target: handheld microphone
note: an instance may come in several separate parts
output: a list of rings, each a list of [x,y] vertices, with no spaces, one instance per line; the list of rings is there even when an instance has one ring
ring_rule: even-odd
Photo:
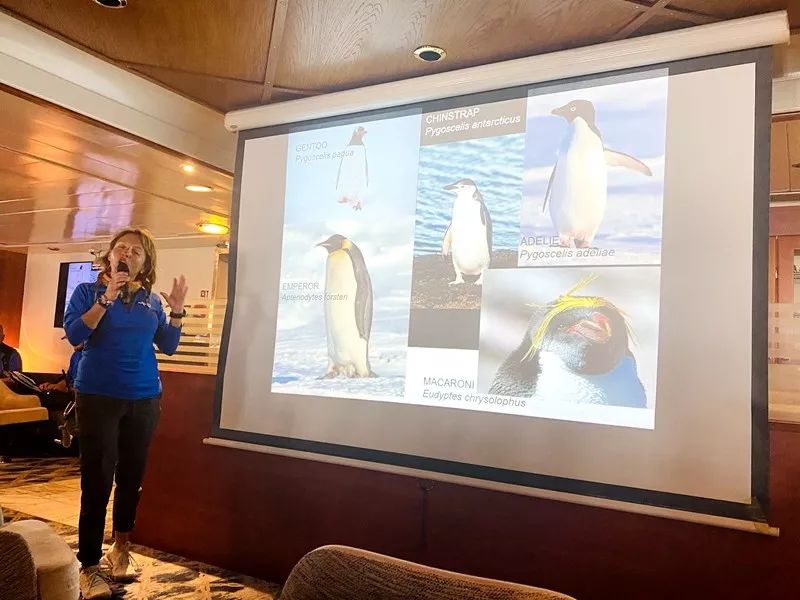
[[[130,273],[129,267],[125,261],[119,260],[117,267],[117,272]],[[128,287],[130,286],[126,282],[120,289],[119,296],[123,298],[127,298],[128,294]]]

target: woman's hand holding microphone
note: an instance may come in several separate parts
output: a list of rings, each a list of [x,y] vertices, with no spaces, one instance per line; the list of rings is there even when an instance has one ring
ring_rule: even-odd
[[[128,284],[130,280],[130,276],[128,267],[126,263],[121,261],[117,264],[111,264],[111,277],[104,295],[107,302],[113,302],[118,298],[124,286]]]

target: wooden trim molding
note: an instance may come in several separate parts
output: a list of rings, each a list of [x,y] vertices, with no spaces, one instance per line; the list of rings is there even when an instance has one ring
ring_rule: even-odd
[[[270,44],[265,72],[261,102],[266,103],[270,101],[273,92],[283,35],[285,26],[289,0],[277,0],[275,4],[274,14],[270,38]]]
[[[658,14],[698,25],[707,24],[721,20],[713,16],[686,9],[674,8],[668,8],[667,4],[674,0],[669,0],[662,5],[658,1],[654,4],[650,4],[640,0],[611,0],[619,3],[622,2],[629,5],[633,5],[644,10],[653,9]]]
[[[658,9],[666,6],[671,0],[658,0],[655,4],[648,8],[637,16],[610,38],[610,41],[620,40],[629,37],[657,14]]]

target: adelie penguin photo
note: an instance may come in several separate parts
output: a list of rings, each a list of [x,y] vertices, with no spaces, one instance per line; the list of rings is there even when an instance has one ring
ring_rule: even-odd
[[[635,157],[605,147],[595,120],[595,107],[591,101],[579,99],[552,110],[552,114],[564,118],[570,125],[563,139],[556,163],[551,173],[542,208],[543,212],[549,208],[549,214],[561,245],[567,247],[587,248],[591,246],[605,216],[608,192],[608,166],[618,166],[630,169],[648,177],[652,176],[652,171],[647,165]]]
[[[525,178],[520,224],[519,266],[635,264],[660,264],[668,94],[668,79],[659,69],[650,73],[638,74],[629,80],[600,78],[578,91],[568,90],[529,95],[526,119]]]

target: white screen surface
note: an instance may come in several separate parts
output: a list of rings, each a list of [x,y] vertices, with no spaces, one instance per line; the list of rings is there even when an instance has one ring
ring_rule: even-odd
[[[245,140],[236,239],[236,276],[220,407],[220,429],[631,488],[740,503],[751,501],[751,396],[755,63],[668,74],[663,68],[627,77],[595,77],[576,83],[541,86],[508,99],[430,110],[424,108]],[[369,276],[372,306],[366,354],[361,354],[364,307],[349,299],[359,293],[354,267],[352,245],[357,247]],[[605,186],[597,198],[605,207],[600,219],[570,215],[570,185],[581,199]],[[594,127],[548,113],[577,99],[590,102],[595,111]],[[499,377],[504,366],[536,362],[537,376]],[[487,234],[481,204],[492,224],[492,249],[487,262],[476,245]],[[623,154],[594,154],[585,130],[602,134],[602,146]],[[560,180],[552,171],[577,162],[583,177]],[[621,331],[625,344],[609,357],[593,351],[619,342]],[[364,163],[364,175],[341,159],[343,153]],[[583,354],[563,342],[578,338]]]

